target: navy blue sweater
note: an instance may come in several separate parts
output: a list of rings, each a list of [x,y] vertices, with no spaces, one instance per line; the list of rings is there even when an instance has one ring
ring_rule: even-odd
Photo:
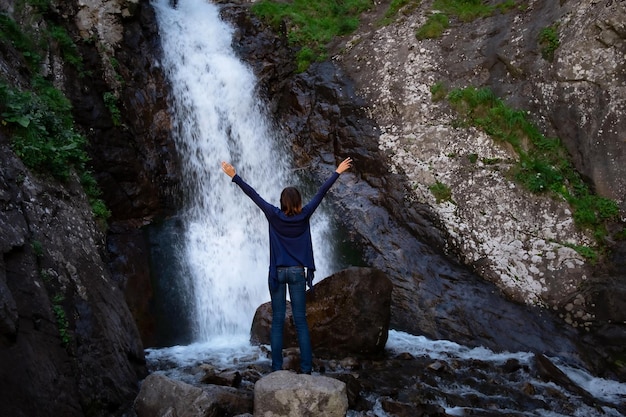
[[[309,219],[321,202],[325,195],[340,175],[335,171],[331,176],[320,188],[314,197],[302,209],[301,213],[289,217],[277,207],[267,202],[249,185],[237,174],[232,179],[255,204],[262,210],[268,221],[269,227],[269,241],[270,251],[269,280],[270,290],[275,290],[277,283],[277,268],[284,266],[303,266],[307,268],[307,282],[310,288],[312,286],[313,274],[315,267]]]

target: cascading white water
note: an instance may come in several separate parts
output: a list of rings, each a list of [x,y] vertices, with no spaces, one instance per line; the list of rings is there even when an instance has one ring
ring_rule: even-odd
[[[205,341],[217,336],[239,335],[248,332],[255,309],[269,298],[267,287],[268,262],[267,223],[261,212],[220,169],[221,160],[232,162],[239,174],[269,202],[277,205],[281,190],[296,181],[290,170],[291,162],[287,152],[266,116],[263,104],[256,95],[256,80],[250,69],[236,57],[231,46],[233,29],[219,18],[218,7],[204,0],[178,0],[174,6],[170,0],[153,0],[152,4],[156,13],[164,55],[162,65],[171,87],[172,134],[183,162],[185,205],[182,215],[185,225],[183,257],[188,272],[185,277],[193,308],[190,313],[195,341]],[[329,223],[320,212],[315,215],[312,227],[317,270],[316,277],[323,277],[330,272],[330,244],[321,244],[322,236],[328,235]]]

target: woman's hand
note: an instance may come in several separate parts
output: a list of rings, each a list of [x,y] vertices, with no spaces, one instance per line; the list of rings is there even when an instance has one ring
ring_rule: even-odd
[[[352,166],[352,159],[349,157],[346,158],[346,159],[341,162],[338,166],[336,170],[336,172],[340,174],[344,172]]]
[[[236,172],[235,168],[230,164],[226,162],[223,161],[221,164],[222,169],[225,174],[226,174],[231,178],[233,178],[235,176]]]

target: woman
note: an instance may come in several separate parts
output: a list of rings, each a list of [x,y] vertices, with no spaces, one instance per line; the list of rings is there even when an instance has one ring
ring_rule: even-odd
[[[293,187],[287,187],[282,191],[280,199],[280,209],[268,203],[236,173],[235,169],[230,163],[222,162],[222,169],[264,213],[269,223],[270,263],[268,280],[271,298],[272,312],[272,322],[270,339],[272,356],[272,371],[281,370],[283,365],[282,349],[283,341],[283,330],[286,311],[286,287],[288,286],[292,307],[292,311],[300,349],[301,363],[300,372],[310,374],[312,369],[312,352],[308,326],[306,319],[306,307],[305,303],[306,285],[311,287],[315,268],[309,220],[327,192],[342,173],[351,167],[353,160],[349,157],[340,163],[335,171],[306,206],[302,207],[302,199],[299,191]]]

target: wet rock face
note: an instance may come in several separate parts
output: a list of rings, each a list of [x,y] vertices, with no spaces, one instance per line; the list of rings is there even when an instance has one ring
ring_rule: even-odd
[[[0,221],[2,232],[0,238],[0,408],[2,415],[83,416],[85,408],[123,410],[137,393],[137,381],[145,371],[143,349],[136,327],[120,289],[109,275],[103,256],[103,234],[98,231],[88,202],[75,178],[62,185],[36,178],[23,166],[6,145],[6,138],[0,134],[0,202]]]
[[[138,390],[137,381],[146,374],[143,347],[135,323],[124,298],[122,280],[116,281],[108,269],[104,235],[93,219],[91,208],[76,178],[62,184],[32,175],[12,153],[3,130],[0,134],[0,201],[0,379],[1,415],[79,416],[103,413],[121,413],[132,401]],[[113,122],[110,111],[102,98],[105,93],[118,94],[117,87],[103,62],[111,63],[112,49],[120,33],[131,46],[147,49],[138,36],[145,28],[140,25],[150,21],[150,15],[128,13],[133,2],[107,2],[105,14],[110,15],[111,32],[101,21],[92,21],[93,28],[104,31],[83,33],[85,19],[76,16],[94,3],[57,2],[49,12],[76,38],[103,35],[103,43],[76,41],[83,60],[86,77],[69,64],[64,67],[52,44],[49,56],[50,65],[41,71],[72,100],[75,111],[76,128],[88,137],[92,147],[93,167],[115,220],[151,216],[163,209],[167,186],[157,185],[165,176],[160,159],[173,161],[175,153],[167,151],[166,135],[159,136],[158,100],[163,98],[164,85],[155,86],[154,73],[145,69],[146,62],[155,62],[138,53],[131,63],[121,54],[119,72],[131,68],[146,74],[146,78],[135,77],[136,82],[147,85],[130,84],[129,106],[138,113],[123,112],[120,126]],[[6,74],[8,79],[20,79],[30,73],[19,65],[19,55],[13,51],[6,55],[13,61],[0,63],[3,69],[12,69],[16,73]],[[12,4],[2,3],[2,11],[15,12]],[[139,135],[146,143],[138,144],[133,135]],[[103,47],[102,55],[96,50],[95,45]],[[127,31],[122,24],[124,18],[128,24]],[[125,99],[118,96],[120,108]],[[124,77],[133,78],[133,74],[124,73]]]

